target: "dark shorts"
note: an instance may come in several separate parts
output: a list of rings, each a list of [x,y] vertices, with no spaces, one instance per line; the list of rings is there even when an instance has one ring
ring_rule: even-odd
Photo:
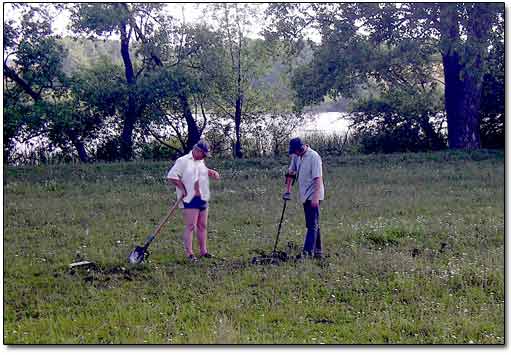
[[[208,208],[208,202],[201,199],[200,197],[196,196],[188,203],[184,202],[183,203],[185,209],[198,209],[201,211],[203,211]]]

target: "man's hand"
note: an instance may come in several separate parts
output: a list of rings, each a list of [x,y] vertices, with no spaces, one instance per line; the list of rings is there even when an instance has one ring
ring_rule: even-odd
[[[286,201],[291,200],[291,193],[286,191],[286,193],[285,191],[282,197],[284,201],[285,200]]]
[[[187,194],[187,192],[186,188],[180,179],[176,179],[170,178],[167,180],[169,184],[171,183],[176,186],[176,187],[182,191],[182,198],[185,198]]]
[[[217,171],[210,169],[208,171],[208,176],[214,179],[215,180],[220,180],[220,175]]]
[[[317,208],[319,205],[319,199],[313,198],[311,201],[311,207],[313,208]]]

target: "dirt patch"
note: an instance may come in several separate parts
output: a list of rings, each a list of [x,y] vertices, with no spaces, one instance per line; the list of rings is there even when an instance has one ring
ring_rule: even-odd
[[[251,262],[254,265],[269,265],[267,264],[275,265],[279,265],[280,263],[289,261],[290,259],[287,252],[281,251],[275,251],[267,254],[263,251],[259,251],[258,254],[252,257]]]
[[[106,289],[115,288],[127,281],[133,281],[139,279],[146,279],[147,276],[139,270],[135,268],[128,268],[120,266],[109,267],[107,268],[102,268],[96,264],[91,264],[86,267],[80,268],[73,268],[68,271],[68,274],[76,278],[80,278],[84,283],[97,288]]]
[[[329,319],[310,319],[310,322],[317,324],[334,324],[335,322]]]
[[[255,254],[251,260],[251,264],[256,265],[278,265],[284,262],[293,261],[297,259],[293,256],[300,253],[300,247],[292,241],[288,241],[286,250],[277,250],[272,252],[268,252],[261,250],[252,250]]]

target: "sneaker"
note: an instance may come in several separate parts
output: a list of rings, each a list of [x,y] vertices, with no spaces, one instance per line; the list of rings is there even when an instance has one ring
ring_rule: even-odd
[[[206,254],[201,255],[201,257],[207,258],[211,258],[215,257],[213,255],[209,253],[204,253]]]
[[[196,255],[191,254],[193,255],[189,255],[188,257],[188,261],[194,263],[198,261],[198,259],[194,256]]]

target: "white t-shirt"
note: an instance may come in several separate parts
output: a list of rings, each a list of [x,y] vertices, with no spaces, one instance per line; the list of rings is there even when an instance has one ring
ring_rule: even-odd
[[[199,187],[201,194],[201,199],[208,202],[210,197],[209,184],[208,169],[204,163],[204,160],[194,160],[191,152],[186,155],[178,158],[172,168],[168,171],[167,178],[180,179],[186,188],[187,196],[182,200],[188,204],[195,196],[195,190],[194,186],[196,181],[199,180]],[[177,198],[180,199],[183,191],[176,186],[176,190]],[[179,207],[183,207],[182,202]]]
[[[298,174],[299,194],[301,202],[304,203],[308,200],[312,199],[312,197],[315,191],[315,184],[314,179],[323,176],[322,169],[322,160],[318,153],[311,148],[307,146],[307,150],[302,157],[295,155],[292,156],[291,162],[288,170]],[[320,185],[319,200],[324,200],[324,186],[323,183]]]

